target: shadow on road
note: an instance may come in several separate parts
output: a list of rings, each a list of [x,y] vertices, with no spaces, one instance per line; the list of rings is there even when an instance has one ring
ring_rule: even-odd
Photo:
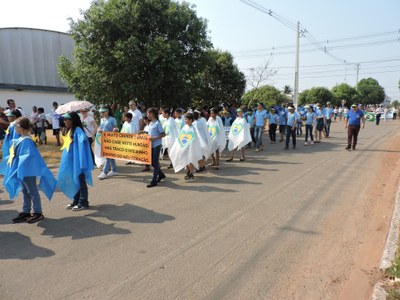
[[[175,220],[173,216],[158,213],[148,209],[130,204],[124,204],[120,206],[108,204],[102,204],[104,205],[90,206],[91,210],[97,210],[97,212],[91,213],[86,216],[89,217],[103,217],[109,220],[114,221],[125,221],[133,223],[163,223],[163,222]]]
[[[128,234],[132,232],[130,230],[114,227],[115,224],[105,224],[91,219],[84,216],[77,216],[73,217],[68,217],[60,219],[54,219],[46,218],[37,225],[44,229],[42,235],[46,236],[50,236],[54,238],[67,237],[71,237],[73,240],[78,239],[83,239],[93,237],[111,235],[119,235]]]
[[[315,235],[319,234],[318,232],[311,230],[305,230],[297,229],[292,227],[286,226],[282,227],[278,227],[278,229],[281,231],[287,231],[294,232],[307,235]]]
[[[0,205],[8,205],[14,203],[14,201],[10,200],[0,200]]]
[[[0,225],[11,224],[13,224],[12,219],[18,216],[18,211],[16,210],[2,210],[0,216]]]
[[[200,175],[193,180],[194,181],[180,183],[180,182],[177,184],[171,181],[163,181],[163,186],[167,187],[167,188],[186,191],[208,192],[216,192],[231,193],[238,192],[237,190],[221,188],[207,185],[204,185],[208,179],[207,177],[200,177]]]
[[[33,259],[39,257],[50,257],[56,254],[51,250],[37,246],[32,243],[30,238],[26,236],[16,232],[0,232],[1,247],[0,248],[0,259],[17,259],[26,260]]]

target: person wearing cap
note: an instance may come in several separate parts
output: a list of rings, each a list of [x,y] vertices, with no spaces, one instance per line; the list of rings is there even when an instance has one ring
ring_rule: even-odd
[[[325,133],[325,137],[329,137],[330,133],[331,121],[334,113],[334,109],[332,107],[330,102],[327,102],[326,106],[323,110],[323,112],[325,119],[324,129]]]
[[[104,132],[118,132],[118,125],[116,120],[113,116],[112,112],[109,106],[107,106],[100,108],[99,111],[100,112],[102,117],[100,127],[99,125],[98,131],[99,133]],[[118,175],[115,159],[107,158],[106,157],[106,162],[101,173],[98,177],[98,179],[102,180],[114,176]]]
[[[87,184],[93,185],[92,174],[94,167],[90,145],[79,116],[76,112],[71,112],[63,115],[64,120],[67,132],[64,138],[64,143],[62,149],[62,153],[57,180],[57,187],[72,201],[66,208],[70,210],[77,211],[87,209],[89,208],[88,193],[88,189]]]
[[[229,140],[228,145],[228,149],[230,152],[230,158],[226,161],[228,162],[234,161],[233,160],[235,148],[239,152],[241,149],[241,156],[240,161],[245,161],[245,146],[251,142],[250,128],[246,120],[243,116],[243,110],[239,108],[236,110],[237,116],[230,129],[229,135],[228,136]]]
[[[15,122],[15,130],[19,137],[13,140],[11,146],[11,150],[8,156],[3,159],[7,161],[7,165],[5,170],[3,183],[12,200],[22,189],[23,197],[23,201],[22,212],[17,215],[13,220],[14,223],[22,223],[20,222],[35,223],[43,219],[41,200],[36,181],[40,177],[39,187],[50,201],[56,187],[56,181],[52,173],[48,168],[38,150],[35,143],[32,139],[30,133],[32,125],[27,117],[20,117]],[[33,208],[33,214],[30,213]]]
[[[255,113],[255,117],[252,125],[256,126],[255,127],[254,134],[256,141],[256,147],[255,152],[258,152],[262,150],[264,146],[262,140],[262,136],[265,126],[267,118],[267,112],[264,108],[262,103],[257,103],[257,109]]]
[[[359,110],[358,106],[356,104],[352,104],[350,109],[348,113],[348,117],[345,120],[345,128],[347,128],[348,136],[348,141],[347,145],[345,149],[349,151],[352,149],[352,150],[356,150],[357,141],[360,128],[364,128],[365,126],[365,119],[364,114],[362,110]]]
[[[269,115],[268,113],[269,131],[269,135],[271,144],[275,144],[276,142],[276,132],[277,128],[279,125],[279,119],[280,119],[278,114],[276,114],[276,110],[275,108],[271,108]]]
[[[292,141],[293,149],[297,148],[296,147],[296,127],[299,117],[298,113],[294,111],[296,110],[293,106],[289,106],[288,111],[287,117],[286,134],[286,144],[284,149],[288,151],[289,147],[290,137],[292,137]]]

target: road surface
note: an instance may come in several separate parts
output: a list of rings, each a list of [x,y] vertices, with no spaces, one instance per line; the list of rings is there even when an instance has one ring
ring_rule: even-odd
[[[366,129],[361,132],[357,151],[349,152],[345,150],[346,136],[342,123],[337,122],[332,125],[331,137],[318,144],[305,147],[301,137],[296,150],[283,151],[284,144],[266,145],[264,152],[247,151],[246,161],[222,162],[221,170],[198,174],[194,182],[185,183],[183,173],[174,174],[168,169],[166,180],[156,188],[148,189],[144,185],[150,181],[150,174],[142,174],[140,166],[119,166],[120,176],[102,181],[95,180],[95,186],[89,190],[91,209],[78,212],[66,211],[68,200],[58,192],[51,202],[42,199],[46,219],[36,224],[12,224],[11,220],[21,208],[21,196],[14,202],[9,201],[6,192],[0,195],[0,299],[368,299],[374,283],[379,276],[378,266],[390,221],[400,172],[400,122],[383,124],[379,127],[369,123]]]

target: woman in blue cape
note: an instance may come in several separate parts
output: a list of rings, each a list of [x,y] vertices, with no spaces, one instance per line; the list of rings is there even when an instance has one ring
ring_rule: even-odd
[[[73,199],[73,202],[66,207],[75,211],[77,211],[89,208],[87,183],[93,186],[92,175],[92,171],[94,168],[89,142],[83,129],[79,115],[75,112],[71,112],[63,115],[67,133],[64,137],[64,142],[62,148],[63,151],[60,164],[57,181],[58,181],[57,186],[68,198]]]
[[[39,189],[42,190],[49,200],[52,198],[56,185],[56,181],[53,175],[46,165],[29,133],[31,124],[28,118],[22,117],[15,120],[15,130],[21,137],[12,141],[8,157],[3,159],[7,162],[3,183],[12,200],[22,188],[23,195],[23,207],[22,211],[17,217],[13,219],[14,224],[26,221],[29,223],[34,223],[43,219],[44,217],[42,213],[41,201],[36,182],[36,178],[40,176]],[[31,215],[31,209],[33,205],[33,215]]]

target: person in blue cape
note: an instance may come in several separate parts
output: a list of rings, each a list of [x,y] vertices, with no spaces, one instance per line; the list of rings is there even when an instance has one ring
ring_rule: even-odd
[[[12,142],[12,140],[17,139],[19,138],[19,134],[15,131],[15,120],[20,117],[21,117],[21,112],[17,109],[7,113],[6,116],[7,117],[10,124],[5,132],[5,138],[4,138],[2,147],[3,159],[1,163],[0,164],[0,175],[4,175],[6,168],[7,162],[4,158],[9,156],[9,150],[11,146]]]
[[[15,122],[15,131],[20,137],[12,141],[8,157],[3,158],[7,163],[3,183],[12,200],[19,192],[22,188],[23,198],[23,204],[22,211],[17,217],[13,219],[13,223],[20,223],[26,221],[29,223],[34,223],[44,219],[42,212],[41,200],[36,183],[36,178],[40,177],[39,188],[46,196],[50,201],[56,188],[56,180],[51,172],[46,165],[29,133],[32,125],[27,117],[20,117]],[[33,215],[30,213],[33,205]]]
[[[67,205],[67,209],[71,209],[74,211],[84,210],[89,208],[88,193],[87,183],[93,186],[92,173],[94,166],[89,142],[83,128],[79,115],[75,112],[71,112],[63,115],[67,133],[64,137],[64,142],[61,150],[63,150],[57,180],[57,186],[68,198],[73,200],[71,204]]]

